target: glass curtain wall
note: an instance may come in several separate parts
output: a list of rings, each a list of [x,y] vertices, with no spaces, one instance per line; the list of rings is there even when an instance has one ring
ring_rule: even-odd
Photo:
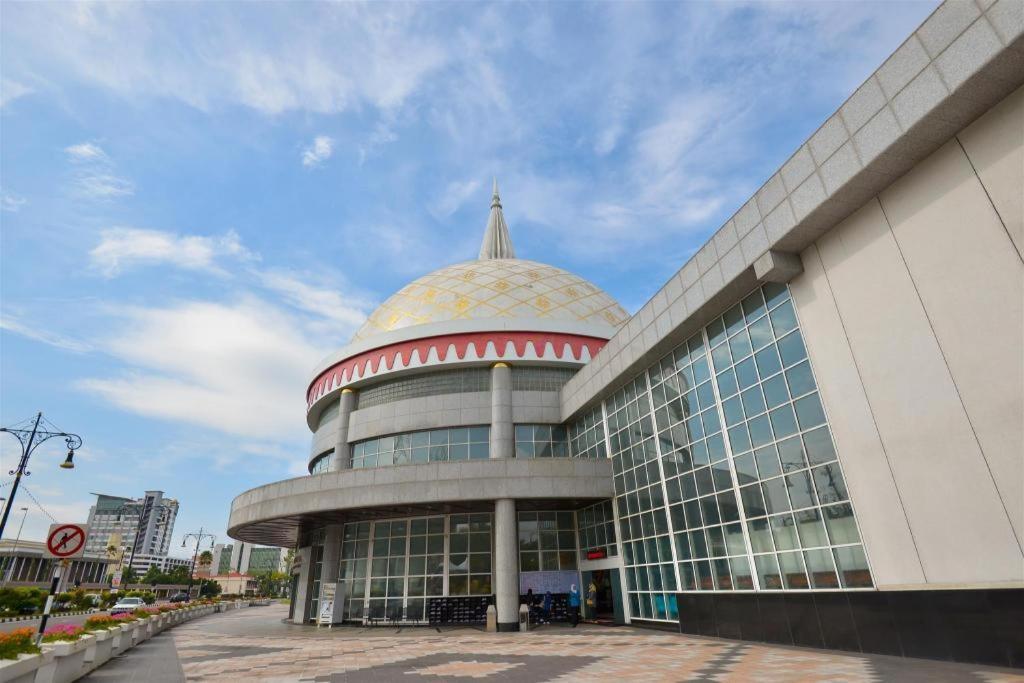
[[[606,500],[599,503],[579,509],[577,513],[577,519],[581,559],[587,559],[587,553],[594,551],[603,551],[606,557],[612,557],[617,555],[617,546],[612,501]]]
[[[577,549],[574,517],[572,511],[544,511],[540,512],[518,512],[518,527],[520,570],[524,572],[539,571],[556,571],[575,570],[577,566]]]
[[[365,614],[368,618],[411,621],[424,621],[427,602],[430,597],[465,595],[490,595],[492,591],[492,515],[488,513],[467,514],[347,523],[343,528],[341,557],[338,580],[343,584],[347,600],[344,619],[361,620]]]
[[[607,400],[605,407],[630,608],[634,619],[676,620],[675,590],[700,591],[843,589],[871,588],[872,582],[846,487],[787,287],[770,283],[757,289]],[[570,426],[571,439],[576,440],[581,424]]]
[[[485,459],[489,458],[489,426],[474,426],[411,432],[381,437],[359,442],[352,446],[352,468],[367,468],[416,463]]]

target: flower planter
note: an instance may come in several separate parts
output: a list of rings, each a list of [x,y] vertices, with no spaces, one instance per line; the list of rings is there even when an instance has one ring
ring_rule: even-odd
[[[98,630],[93,633],[95,639],[91,645],[87,648],[84,660],[84,669],[86,672],[91,671],[101,666],[109,660],[113,653],[113,648],[116,635],[120,633],[120,627],[115,627],[108,630]]]
[[[76,641],[43,643],[43,652],[51,651],[53,656],[51,661],[43,664],[36,672],[35,683],[70,683],[82,675],[84,659],[88,648],[94,643],[95,637],[91,635],[86,635]]]
[[[134,623],[122,624],[115,629],[114,634],[113,655],[116,656],[121,654],[133,646],[133,635],[135,627]]]
[[[43,665],[49,663],[53,658],[52,653],[46,652],[40,654],[21,654],[14,660],[0,660],[0,681],[7,683],[33,683],[37,672]]]
[[[145,621],[139,620],[134,622],[133,621],[132,640],[133,646],[143,642],[148,637],[146,633],[146,626]]]

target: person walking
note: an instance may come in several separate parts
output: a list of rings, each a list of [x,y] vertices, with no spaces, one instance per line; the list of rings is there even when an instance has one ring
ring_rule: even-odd
[[[551,614],[553,597],[550,591],[546,591],[543,600],[544,623],[551,624]]]
[[[580,603],[581,602],[579,589],[574,582],[570,588],[569,597],[570,617],[574,628],[578,625],[579,621]]]

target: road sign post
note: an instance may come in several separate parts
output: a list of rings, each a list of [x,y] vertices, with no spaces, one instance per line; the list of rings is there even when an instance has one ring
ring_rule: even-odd
[[[44,551],[45,556],[56,559],[49,592],[36,638],[37,645],[41,642],[50,613],[57,594],[62,574],[65,568],[69,566],[72,558],[81,557],[84,553],[88,528],[86,524],[55,524],[50,527]]]

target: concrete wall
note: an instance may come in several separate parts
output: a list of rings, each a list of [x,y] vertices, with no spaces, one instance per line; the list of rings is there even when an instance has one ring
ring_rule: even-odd
[[[1021,259],[1021,175],[1024,164],[1024,91],[1018,90],[801,253],[805,271],[790,283],[809,353],[829,417],[877,586],[1024,584],[1024,396],[1024,263]]]

